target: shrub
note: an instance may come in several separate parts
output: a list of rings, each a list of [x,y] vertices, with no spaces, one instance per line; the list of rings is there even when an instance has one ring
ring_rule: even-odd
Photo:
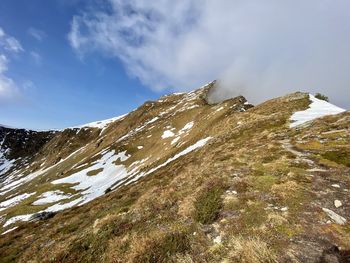
[[[329,102],[329,98],[326,96],[322,94],[318,93],[316,93],[315,97],[318,99],[323,100]]]
[[[322,153],[322,157],[331,161],[335,162],[339,164],[346,165],[344,166],[350,167],[350,153],[345,151],[330,151],[323,154]]]
[[[194,219],[199,222],[205,224],[209,224],[215,221],[217,218],[222,207],[222,203],[221,196],[223,194],[224,190],[223,186],[221,185],[216,184],[205,190],[197,199],[195,203],[195,206]]]

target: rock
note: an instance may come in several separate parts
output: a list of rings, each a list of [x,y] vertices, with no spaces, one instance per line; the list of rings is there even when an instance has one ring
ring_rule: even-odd
[[[342,206],[342,202],[339,200],[335,200],[334,203],[335,207],[338,208]]]
[[[332,184],[332,187],[336,188],[340,188],[340,185],[338,184]]]
[[[38,213],[37,213],[31,216],[30,221],[34,221],[45,220],[53,217],[56,213],[54,212],[40,212]]]
[[[322,208],[323,211],[336,223],[342,225],[346,223],[348,221],[345,218],[337,214],[333,211],[329,209],[325,208]]]
[[[343,250],[338,247],[335,245],[332,246],[324,250],[320,259],[318,262],[323,263],[335,263],[350,262],[350,252],[347,250]]]
[[[217,244],[221,244],[222,240],[221,241],[221,236],[216,236],[218,237],[214,238],[213,242]]]
[[[284,212],[288,211],[288,207],[283,207],[282,206],[281,211]]]

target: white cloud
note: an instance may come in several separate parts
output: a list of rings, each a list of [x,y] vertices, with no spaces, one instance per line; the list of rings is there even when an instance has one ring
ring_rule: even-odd
[[[29,28],[27,32],[28,32],[28,34],[34,38],[39,41],[42,41],[45,37],[46,39],[47,34],[42,30],[36,28],[30,27],[32,28]]]
[[[30,55],[34,61],[37,65],[41,65],[42,63],[42,57],[39,53],[35,51],[31,51],[30,54]]]
[[[96,50],[119,58],[125,65],[130,74],[138,78],[145,84],[156,89],[170,87],[176,89],[192,89],[206,82],[219,77],[223,88],[229,93],[246,95],[250,100],[256,101],[298,90],[319,91],[327,94],[341,104],[348,106],[350,75],[347,71],[350,67],[350,20],[348,13],[350,6],[349,0],[287,0],[283,1],[277,0],[201,0],[176,1],[168,0],[151,1],[143,0],[106,0],[107,4],[96,11],[87,11],[73,18],[69,39],[72,46],[81,54]]]
[[[6,71],[8,67],[7,68],[8,61],[7,57],[5,55],[1,54],[0,55],[0,74],[1,74]]]
[[[5,55],[1,54],[0,55],[0,102],[5,102],[18,96],[18,90],[13,80],[5,76],[4,74],[7,70],[8,59],[7,59]]]
[[[4,30],[0,27],[0,51],[1,49],[1,48],[9,52],[13,52],[17,53],[23,51],[24,51],[19,41],[13,37],[6,34],[5,34]]]
[[[23,52],[23,48],[18,40],[6,34],[0,26],[0,100],[1,104],[11,101],[19,97],[20,95],[19,89],[14,81],[6,75],[8,68],[9,60],[5,53],[10,53],[8,54]]]

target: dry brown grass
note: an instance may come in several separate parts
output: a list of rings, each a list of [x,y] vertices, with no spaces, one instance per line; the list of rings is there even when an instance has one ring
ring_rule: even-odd
[[[255,237],[249,238],[238,237],[230,240],[228,246],[230,247],[230,251],[228,256],[229,262],[252,263],[276,263],[278,262],[276,253],[274,251],[268,244],[259,238]]]
[[[291,197],[290,196],[296,193],[300,188],[298,184],[296,182],[292,181],[287,181],[287,182],[279,184],[276,184],[272,186],[271,191],[272,193],[283,200],[284,200]]]

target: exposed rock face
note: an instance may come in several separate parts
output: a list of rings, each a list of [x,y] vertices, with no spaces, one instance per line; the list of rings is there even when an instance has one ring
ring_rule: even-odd
[[[48,141],[54,137],[55,133],[54,131],[41,132],[23,129],[18,129],[2,127],[0,125],[0,136],[1,148],[7,152],[3,155],[7,158],[11,160],[12,159],[25,158],[31,157],[35,154],[39,152],[39,151]]]
[[[51,131],[44,132],[40,132],[23,129],[17,129],[4,127],[0,126],[0,180],[5,177],[6,172],[13,170],[15,167],[19,168],[25,164],[30,163],[34,158],[34,156],[38,154],[43,146],[55,136],[55,132]]]
[[[311,120],[307,124],[291,128],[291,117],[296,111],[301,115],[310,105],[310,95],[300,92],[274,99],[253,107],[241,96],[226,100],[211,101],[207,98],[216,83],[212,83],[194,92],[165,96],[156,101],[149,101],[125,116],[55,132],[38,132],[0,128],[1,158],[11,167],[3,171],[0,183],[0,232],[6,233],[0,240],[0,257],[3,262],[256,262],[348,262],[350,246],[349,222],[350,214],[350,131],[349,112]]]

